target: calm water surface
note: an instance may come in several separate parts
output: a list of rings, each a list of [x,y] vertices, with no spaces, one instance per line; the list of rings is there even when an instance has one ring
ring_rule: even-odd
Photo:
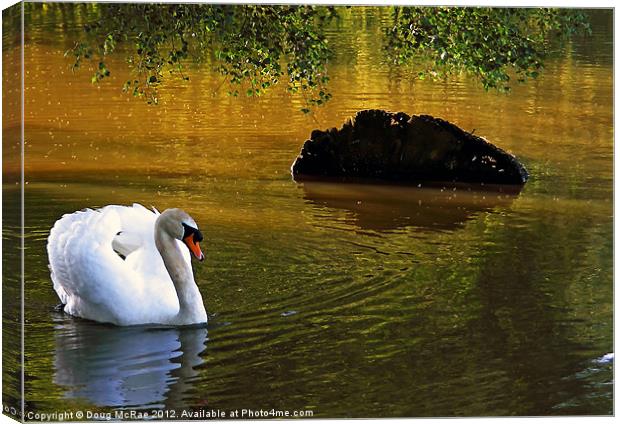
[[[393,71],[381,64],[380,26],[389,16],[372,10],[352,9],[329,34],[337,54],[330,66],[332,102],[309,117],[297,112],[303,103],[278,89],[259,99],[229,98],[219,76],[204,66],[191,69],[191,84],[170,79],[161,90],[162,104],[153,108],[120,92],[126,76],[122,55],[111,58],[112,79],[93,87],[87,68],[73,74],[63,53],[72,43],[73,26],[61,25],[57,15],[30,21],[26,49],[26,316],[25,391],[28,410],[88,409],[93,410],[188,408],[313,410],[315,417],[354,417],[612,414],[612,361],[600,358],[613,351],[612,292],[613,138],[611,12],[594,15],[594,36],[574,40],[549,61],[542,76],[507,95],[484,91],[474,82],[462,77],[444,82],[412,82],[407,71]],[[205,233],[206,262],[193,265],[210,317],[209,329],[117,328],[74,319],[53,310],[58,301],[49,278],[45,245],[50,227],[62,214],[87,207],[135,202],[163,209],[180,206],[192,214]],[[357,110],[379,108],[438,116],[486,138],[519,156],[532,175],[520,195],[430,188],[294,183],[288,169],[312,129],[338,126]],[[5,183],[6,198],[19,195]],[[5,228],[5,239],[15,236],[16,228]],[[17,321],[5,311],[5,326]],[[16,377],[5,364],[5,379]]]

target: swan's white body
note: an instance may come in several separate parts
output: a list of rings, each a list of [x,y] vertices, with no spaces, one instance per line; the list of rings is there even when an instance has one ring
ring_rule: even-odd
[[[96,210],[89,209],[65,215],[57,221],[50,232],[47,248],[53,285],[68,314],[92,320],[120,325],[154,324],[183,325],[207,323],[207,316],[201,295],[195,283],[191,266],[190,252],[181,239],[183,233],[182,220],[197,228],[190,216],[177,209],[170,209],[161,214],[156,211],[151,211],[135,203],[132,207],[112,205]]]

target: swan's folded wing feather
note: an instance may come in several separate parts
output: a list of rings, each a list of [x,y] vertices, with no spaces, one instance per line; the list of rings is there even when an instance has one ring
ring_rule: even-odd
[[[137,234],[125,231],[119,231],[114,237],[112,241],[112,248],[116,253],[125,257],[129,256],[133,252],[142,247],[143,243],[142,237]]]
[[[66,214],[57,221],[51,230],[48,239],[47,247],[51,276],[54,288],[63,304],[67,304],[67,294],[62,282],[70,281],[70,270],[66,261],[66,247],[68,240],[73,234],[72,227],[80,218],[81,211],[80,213]]]
[[[143,286],[142,277],[124,263],[124,261],[111,249],[111,240],[120,227],[120,219],[114,211],[101,212],[103,211],[87,210],[64,216],[55,225],[50,234],[48,249],[54,287],[62,301],[68,305],[68,312],[88,318],[115,322],[117,313],[127,309],[125,303],[131,301],[140,295],[140,290]],[[105,314],[95,306],[106,304]],[[103,314],[106,316],[88,316],[88,314]],[[129,280],[133,284],[126,284]]]
[[[139,204],[134,204],[130,207],[114,205],[106,206],[100,210],[104,213],[109,213],[113,211],[117,214],[120,220],[120,230],[113,236],[112,245],[115,251],[126,257],[138,249],[144,246],[150,249],[155,247],[154,242],[154,228],[157,215]]]
[[[56,222],[50,233],[48,240],[48,254],[52,278],[54,287],[63,303],[67,303],[67,296],[72,294],[73,282],[75,272],[74,265],[74,259],[71,252],[80,250],[82,242],[88,238],[82,236],[89,233],[83,230],[91,218],[98,214],[89,208],[84,210],[70,214],[66,214]]]
[[[82,212],[80,219],[76,219],[69,230],[64,248],[64,261],[70,278],[64,285],[67,292],[72,295],[81,297],[91,303],[102,303],[106,301],[106,297],[123,286],[118,280],[118,277],[123,276],[124,267],[123,260],[115,254],[111,247],[111,240],[120,227],[120,220],[114,211],[104,213],[97,211]],[[126,278],[134,280],[135,276],[124,274]]]
[[[174,287],[154,243],[153,229],[156,217],[154,213],[139,205],[128,207],[112,205],[98,210],[86,210],[63,216],[52,228],[48,241],[48,252],[53,283],[55,289],[63,303],[67,304],[66,312],[86,318],[123,325],[133,324],[137,318],[146,316],[153,312],[164,315],[177,313],[179,305]],[[139,245],[133,246],[130,255],[123,261],[112,248],[113,241],[119,232],[131,234],[131,240],[141,239]],[[146,302],[136,302],[137,299],[149,300]],[[161,318],[153,316],[154,322]]]

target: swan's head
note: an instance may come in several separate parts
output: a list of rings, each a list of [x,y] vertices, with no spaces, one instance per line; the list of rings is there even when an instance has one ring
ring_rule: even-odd
[[[166,232],[173,237],[183,242],[189,249],[192,254],[200,261],[204,260],[204,256],[200,248],[199,243],[203,240],[203,236],[193,218],[183,210],[176,208],[166,210],[158,217],[159,226]]]

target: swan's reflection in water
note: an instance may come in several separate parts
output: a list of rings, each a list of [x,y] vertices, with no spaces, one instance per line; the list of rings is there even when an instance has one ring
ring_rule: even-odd
[[[190,389],[198,374],[196,367],[204,362],[200,355],[206,348],[207,328],[133,327],[118,327],[100,324],[64,316],[56,327],[55,336],[55,364],[54,383],[66,388],[65,397],[86,399],[100,407],[150,408],[171,405],[177,408],[183,407],[186,392]]]
[[[394,230],[399,228],[412,227],[433,231],[440,230],[447,231],[459,229],[481,212],[487,212],[499,207],[508,207],[518,195],[521,187],[505,186],[463,186],[447,188],[437,187],[433,188],[375,184],[340,183],[316,181],[305,181],[300,184],[304,192],[304,198],[313,204],[346,211],[350,214],[349,223],[359,228],[380,231]]]

